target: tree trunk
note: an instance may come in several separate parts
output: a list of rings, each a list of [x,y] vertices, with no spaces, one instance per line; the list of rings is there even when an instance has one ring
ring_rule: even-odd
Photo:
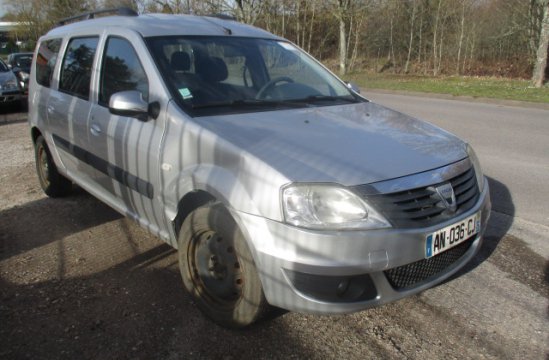
[[[438,75],[437,60],[437,34],[439,22],[440,13],[440,9],[442,0],[439,0],[438,3],[435,20],[433,35],[433,75],[436,76]]]
[[[297,1],[296,12],[296,17],[295,15],[296,21],[296,41],[297,45],[301,47],[302,45],[301,43],[300,45],[301,35],[301,30],[300,9],[301,1]]]
[[[463,4],[462,4],[461,25],[460,35],[458,49],[456,67],[456,74],[460,76],[460,63],[462,47],[464,36],[465,15],[465,12],[466,0],[462,0]]]
[[[421,9],[420,17],[419,32],[419,36],[418,43],[419,41],[418,50],[417,63],[418,65],[423,67],[422,62],[421,64],[422,59],[421,57],[423,49],[422,48],[422,44],[423,36],[422,38],[423,22],[423,9]]]
[[[282,32],[281,36],[284,37],[285,37],[285,5],[286,4],[282,3]]]
[[[347,52],[347,48],[346,39],[347,41],[346,32],[346,26],[345,22],[343,18],[342,17],[339,21],[339,40],[340,44],[339,48],[340,58],[340,73],[341,75],[345,75],[347,71],[347,61],[346,56]]]
[[[412,49],[413,43],[414,25],[416,10],[416,3],[414,0],[413,4],[410,31],[409,43],[408,50],[407,58],[406,60],[404,72],[407,74],[409,71],[409,66]]]
[[[547,0],[544,3],[544,12],[542,24],[540,32],[539,42],[533,75],[532,81],[534,86],[538,88],[542,87],[545,77],[545,71],[547,66],[549,41],[549,5]]]
[[[347,70],[350,70],[349,51],[349,50],[351,46],[351,36],[353,32],[354,22],[354,18],[351,14],[351,16],[349,16],[349,26],[348,31],[346,44],[347,46],[345,57],[347,60]]]
[[[350,62],[350,69],[352,70],[354,67],[358,53],[358,45],[360,38],[360,32],[365,15],[361,13],[358,25],[355,31],[355,37],[354,42],[353,49]]]
[[[394,30],[393,21],[393,13],[391,10],[390,29],[390,37],[389,42],[390,40],[390,46],[388,56],[388,65],[393,68],[393,73],[395,73],[395,69],[396,67],[394,54],[393,35],[393,28]]]
[[[313,0],[312,3],[312,13],[310,23],[309,34],[308,39],[307,52],[311,53],[310,52],[311,50],[311,45],[313,30],[314,23],[315,17],[316,0]]]
[[[445,29],[444,23],[441,23],[440,28],[440,42],[438,50],[439,52],[437,69],[436,71],[437,75],[440,74],[441,70],[442,61],[443,53],[444,37]]]
[[[344,76],[347,72],[347,37],[346,28],[347,26],[346,21],[350,0],[338,0],[338,12],[337,16],[339,21],[339,44],[340,66],[340,74]]]

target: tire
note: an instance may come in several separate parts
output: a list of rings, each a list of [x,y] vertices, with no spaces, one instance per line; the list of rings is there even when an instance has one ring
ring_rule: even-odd
[[[44,192],[51,197],[60,197],[69,194],[72,188],[72,183],[58,172],[57,168],[53,160],[50,152],[45,140],[42,136],[38,136],[35,142],[35,154],[36,168],[40,184]]]
[[[265,314],[268,308],[257,271],[251,253],[239,228],[227,209],[220,204],[213,204],[196,209],[185,219],[179,234],[178,243],[179,265],[184,285],[204,314],[217,323],[225,327],[234,328],[239,328],[247,326],[253,323]]]

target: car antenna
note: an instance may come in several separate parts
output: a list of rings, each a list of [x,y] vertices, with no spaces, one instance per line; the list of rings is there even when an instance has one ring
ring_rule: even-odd
[[[207,17],[211,17],[220,19],[225,20],[237,21],[235,17],[229,15],[223,14],[208,14],[210,15],[206,15],[202,18],[207,21],[222,28],[226,35],[232,35],[232,31],[231,29],[213,21],[207,18]]]

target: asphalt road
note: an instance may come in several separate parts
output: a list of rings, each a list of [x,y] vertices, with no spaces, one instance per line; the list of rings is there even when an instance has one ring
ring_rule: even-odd
[[[408,106],[406,111],[434,122],[444,118],[449,124],[439,124],[470,141],[477,149],[490,180],[495,207],[480,254],[451,280],[418,295],[376,308],[344,316],[319,316],[285,313],[243,331],[231,331],[218,327],[203,317],[183,289],[177,267],[177,255],[174,250],[78,188],[73,195],[60,199],[49,199],[41,192],[35,175],[33,154],[24,113],[0,114],[0,265],[0,359],[279,359],[544,359],[549,355],[549,275],[546,227],[528,215],[528,202],[519,177],[545,176],[534,171],[532,175],[519,173],[520,160],[541,157],[533,139],[547,139],[546,112],[486,105],[381,95],[371,95],[391,107]],[[521,124],[532,124],[538,129],[518,143],[514,134],[525,130]],[[480,118],[466,123],[460,118],[471,117],[484,110],[489,126]],[[495,140],[490,134],[507,134],[507,140]],[[538,203],[548,198],[546,192],[533,199]],[[513,166],[497,166],[507,161],[518,163]],[[514,117],[521,117],[524,121],[515,125]]]

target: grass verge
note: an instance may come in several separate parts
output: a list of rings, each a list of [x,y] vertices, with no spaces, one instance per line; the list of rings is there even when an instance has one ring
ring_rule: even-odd
[[[536,102],[541,103],[549,103],[549,85],[547,84],[541,88],[533,88],[529,80],[522,80],[488,77],[463,77],[459,76],[439,77],[434,77],[411,75],[385,74],[362,72],[354,72],[344,78],[357,83],[362,89],[379,89],[448,94],[456,96],[466,96],[501,99]]]

